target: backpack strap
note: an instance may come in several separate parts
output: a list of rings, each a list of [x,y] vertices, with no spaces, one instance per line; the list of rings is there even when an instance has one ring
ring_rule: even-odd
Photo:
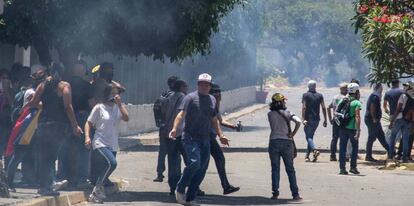
[[[292,132],[289,119],[278,110],[275,111],[278,113],[281,117],[282,115],[282,117],[285,121],[288,127],[288,132],[289,134],[288,135]]]

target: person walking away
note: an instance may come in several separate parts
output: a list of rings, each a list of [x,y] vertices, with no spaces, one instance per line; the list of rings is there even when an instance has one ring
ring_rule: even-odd
[[[360,174],[357,168],[358,147],[361,128],[361,118],[360,113],[362,106],[361,102],[359,101],[360,97],[359,85],[355,83],[350,83],[348,86],[348,95],[338,106],[338,110],[346,106],[349,118],[345,125],[341,125],[340,132],[340,144],[339,159],[340,175],[348,175],[346,168],[346,158],[347,146],[349,140],[352,146],[352,151],[350,163],[351,167],[349,171],[354,174]]]
[[[310,159],[309,156],[312,151],[313,155],[313,162],[316,162],[318,157],[320,153],[316,148],[314,141],[314,135],[319,124],[320,120],[320,110],[321,108],[323,113],[324,119],[323,126],[327,128],[327,120],[326,107],[325,107],[323,95],[316,91],[316,81],[310,80],[308,84],[308,92],[304,93],[302,99],[302,115],[306,140],[308,144],[307,148],[307,152],[305,160],[309,163]]]
[[[368,129],[368,138],[366,148],[366,154],[365,161],[372,161],[374,162],[378,160],[373,158],[372,153],[372,148],[375,141],[377,138],[389,155],[389,146],[385,138],[384,132],[382,128],[381,120],[382,116],[381,103],[383,89],[382,84],[378,83],[374,85],[373,92],[369,97],[367,103],[366,111],[364,119],[366,125]]]
[[[179,180],[181,176],[181,159],[180,155],[184,156],[181,144],[181,139],[183,129],[183,125],[180,126],[177,131],[177,136],[176,140],[168,138],[168,133],[173,128],[174,120],[179,112],[179,108],[188,90],[188,86],[186,82],[182,80],[177,80],[172,88],[172,94],[168,98],[168,106],[166,112],[166,117],[165,126],[160,129],[160,136],[166,137],[166,146],[168,166],[168,182],[170,189],[170,195],[175,195],[175,191]]]
[[[157,177],[152,181],[157,182],[163,182],[164,176],[163,174],[166,168],[165,165],[165,160],[167,153],[167,149],[166,142],[168,138],[168,132],[165,127],[166,125],[166,112],[168,103],[168,99],[173,93],[172,89],[175,83],[179,79],[175,75],[168,78],[167,82],[169,90],[162,93],[159,99],[158,98],[154,104],[153,112],[154,110],[154,117],[156,121],[156,126],[159,127],[159,147],[157,163]]]
[[[104,90],[103,97],[106,97],[106,102],[95,105],[90,114],[85,125],[85,147],[93,149],[92,155],[98,160],[95,165],[98,172],[99,172],[95,186],[88,200],[95,203],[103,203],[103,201],[106,197],[104,188],[104,184],[107,178],[110,176],[117,166],[116,155],[119,148],[118,140],[119,136],[119,124],[121,120],[126,122],[129,121],[128,113],[125,107],[122,103],[117,87],[108,84]],[[90,138],[92,127],[96,128],[93,139]]]
[[[225,161],[225,157],[222,149],[216,138],[217,135],[213,128],[210,133],[210,151],[215,163],[217,169],[223,190],[223,194],[225,195],[233,193],[239,191],[240,189],[239,187],[235,187],[230,184],[226,174]],[[217,84],[212,84],[212,87],[210,91],[210,95],[214,96],[216,101],[216,109],[217,117],[219,125],[235,130],[237,126],[226,121],[221,117],[219,107],[220,109],[221,95],[221,87]]]
[[[7,69],[0,69],[0,152],[1,156],[2,156],[7,145],[8,139],[11,129],[11,105],[13,102],[13,98],[11,82],[9,79],[9,73]]]
[[[51,70],[51,76],[47,77],[46,81],[42,82],[37,88],[33,98],[28,104],[32,107],[38,107],[41,100],[42,104],[42,111],[39,117],[38,127],[36,131],[36,140],[35,145],[38,156],[37,162],[38,170],[38,176],[40,187],[38,193],[43,196],[54,196],[59,195],[59,192],[53,190],[52,186],[55,170],[55,164],[54,164],[61,146],[70,133],[70,128],[72,128],[73,133],[78,137],[81,135],[82,131],[76,120],[72,105],[71,88],[69,83],[61,80],[59,74],[62,70],[58,64],[53,64]]]
[[[224,135],[218,124],[217,114],[215,109],[216,105],[215,98],[209,94],[211,87],[212,77],[208,74],[205,73],[198,76],[198,91],[189,94],[185,96],[180,107],[180,112],[175,119],[173,128],[170,132],[169,137],[173,139],[177,138],[177,131],[183,120],[185,121],[184,130],[182,140],[182,145],[189,162],[187,163],[182,175],[177,185],[176,196],[177,202],[184,205],[198,205],[194,200],[198,189],[204,178],[208,165],[210,157],[210,139],[209,135],[212,126],[216,131],[222,144],[227,145],[229,141]],[[185,194],[187,186],[187,193]]]
[[[286,103],[286,99],[282,93],[275,93],[272,97],[272,101],[270,105],[270,111],[268,114],[268,120],[271,128],[270,139],[268,149],[271,165],[272,188],[273,194],[271,199],[277,200],[279,196],[280,170],[280,159],[281,157],[285,165],[285,169],[289,180],[292,196],[294,200],[301,200],[302,198],[299,194],[299,190],[297,185],[296,174],[294,166],[294,141],[293,139],[299,129],[301,121],[300,118],[290,112],[287,108]],[[293,131],[291,129],[290,123],[295,122],[295,127]]]
[[[333,100],[332,101],[329,105],[327,109],[330,122],[332,126],[332,138],[330,146],[330,153],[331,151],[330,161],[337,161],[336,155],[338,142],[339,138],[339,126],[335,123],[333,119],[333,115],[335,114],[337,107],[342,100],[346,97],[347,93],[347,89],[348,83],[341,83],[339,86],[340,90],[340,94],[334,96]]]
[[[404,94],[401,95],[398,101],[397,109],[391,119],[390,122],[389,128],[392,129],[390,139],[390,153],[389,157],[394,159],[395,155],[395,150],[396,136],[400,131],[402,135],[403,149],[403,155],[402,159],[403,163],[407,163],[409,160],[408,156],[410,148],[409,149],[410,142],[411,124],[409,121],[410,118],[408,114],[414,107],[414,82],[409,82],[404,84]]]

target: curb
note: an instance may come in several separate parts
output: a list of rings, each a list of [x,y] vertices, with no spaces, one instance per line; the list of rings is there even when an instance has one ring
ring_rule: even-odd
[[[121,147],[121,150],[126,150],[129,148],[134,147],[138,145],[155,145],[159,143],[159,140],[158,131],[152,131],[154,132],[145,133],[138,136],[142,137],[149,136],[154,136],[150,138],[140,138],[135,136],[125,137],[124,138],[128,139],[128,142],[123,144]],[[241,117],[260,110],[263,109],[269,105],[266,104],[256,104],[249,106],[240,108],[232,113],[228,113],[230,114],[224,116],[225,120],[230,121],[232,121]]]
[[[73,191],[75,192],[70,192],[59,195],[61,196],[51,197],[40,197],[20,202],[12,204],[8,204],[10,205],[23,206],[60,206],[83,205],[87,205],[88,197],[90,193],[89,191]],[[105,188],[105,192],[108,196],[109,195],[119,192],[122,187],[122,182],[117,181],[113,187],[109,187]]]

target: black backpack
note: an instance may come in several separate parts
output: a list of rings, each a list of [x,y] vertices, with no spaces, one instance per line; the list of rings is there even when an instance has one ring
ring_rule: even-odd
[[[338,106],[335,112],[334,119],[336,125],[342,128],[345,128],[353,117],[353,116],[350,115],[350,106],[353,100],[351,102],[349,98],[344,98],[343,100]]]
[[[155,101],[153,108],[155,123],[158,128],[165,126],[166,122],[166,112],[168,105],[168,99],[171,94],[173,94],[173,92],[169,91],[164,93]]]

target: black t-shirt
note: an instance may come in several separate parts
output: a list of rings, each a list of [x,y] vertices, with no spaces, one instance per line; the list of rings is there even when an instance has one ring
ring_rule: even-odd
[[[372,104],[373,105],[374,105],[376,113],[375,119],[380,120],[382,116],[381,105],[381,99],[379,95],[375,93],[372,93],[369,97],[367,101],[367,107],[365,115],[365,120],[372,121],[372,117],[370,108]]]
[[[320,119],[320,111],[321,103],[324,102],[324,99],[322,94],[315,92],[308,91],[308,92],[303,94],[302,101],[306,106],[305,116],[305,120],[310,121],[319,121]]]
[[[184,136],[188,135],[193,138],[208,138],[211,130],[212,123],[212,119],[217,116],[216,105],[216,101],[214,97],[210,95],[204,95],[200,94],[196,91],[189,94],[185,96],[179,109],[186,111],[184,131]]]
[[[398,104],[398,101],[400,97],[403,93],[403,90],[399,88],[392,88],[392,89],[386,92],[384,98],[389,104],[390,114],[394,115],[393,114],[397,111],[396,110]]]
[[[92,86],[91,84],[80,77],[74,76],[73,76],[68,79],[72,89],[72,104],[75,112],[80,111],[90,111],[90,108],[88,100],[92,98],[93,96]]]

